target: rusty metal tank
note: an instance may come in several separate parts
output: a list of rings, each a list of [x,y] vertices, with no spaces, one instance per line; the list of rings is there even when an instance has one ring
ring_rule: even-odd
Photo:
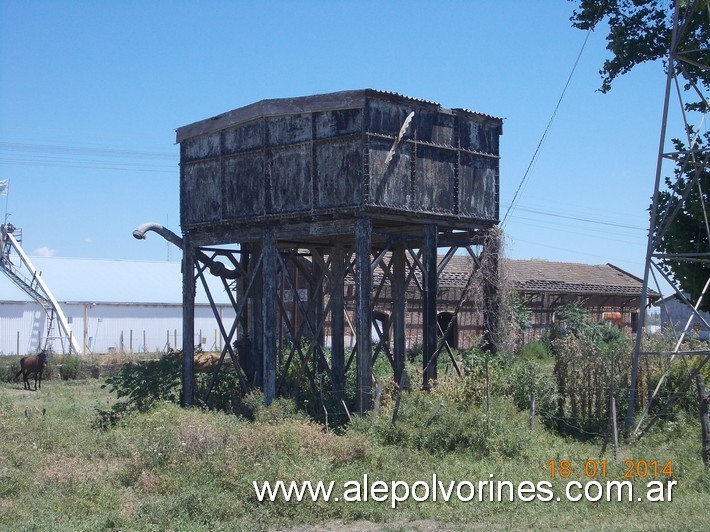
[[[181,224],[184,231],[209,232],[213,227],[234,228],[258,222],[287,223],[291,221],[345,219],[364,214],[379,222],[399,224],[430,222],[453,229],[486,228],[497,223],[499,215],[499,138],[502,133],[502,119],[463,109],[447,109],[436,103],[369,89],[301,97],[265,100],[177,129],[177,141],[180,145]]]

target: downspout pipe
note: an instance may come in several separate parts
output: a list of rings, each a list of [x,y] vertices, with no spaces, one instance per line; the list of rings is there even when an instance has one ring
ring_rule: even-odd
[[[142,240],[146,239],[146,232],[152,231],[158,234],[182,250],[184,247],[183,239],[159,223],[153,222],[149,222],[143,224],[134,230],[132,234],[137,239]],[[240,273],[236,269],[231,269],[222,263],[214,260],[198,249],[195,252],[195,258],[207,265],[210,271],[213,275],[227,279],[236,279],[240,277]]]
[[[134,230],[132,234],[137,239],[142,240],[146,239],[145,233],[149,231],[155,232],[179,248],[183,250],[183,240],[173,232],[156,222],[149,222],[143,224]]]

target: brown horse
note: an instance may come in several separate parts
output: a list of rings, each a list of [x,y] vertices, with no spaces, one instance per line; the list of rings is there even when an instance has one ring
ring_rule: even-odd
[[[38,388],[38,380],[39,382],[39,387],[41,390],[41,382],[43,372],[48,360],[48,353],[44,349],[37,355],[25,356],[20,359],[20,371],[15,375],[14,380],[18,378],[20,374],[23,374],[24,389],[31,390],[28,378],[29,374],[34,374],[35,378],[35,392]]]

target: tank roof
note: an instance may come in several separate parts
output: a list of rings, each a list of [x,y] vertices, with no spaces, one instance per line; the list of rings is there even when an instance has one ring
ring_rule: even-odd
[[[262,118],[310,112],[319,112],[361,108],[365,107],[368,99],[388,100],[400,103],[411,102],[420,107],[428,107],[440,113],[447,113],[474,116],[501,123],[503,119],[461,108],[446,109],[438,103],[406,96],[397,93],[372,89],[359,89],[297,97],[266,99],[205,119],[177,128],[175,141],[179,143],[186,139],[204,134],[219,131],[240,124]]]

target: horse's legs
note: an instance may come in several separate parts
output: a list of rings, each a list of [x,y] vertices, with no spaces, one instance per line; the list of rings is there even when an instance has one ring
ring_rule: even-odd
[[[37,380],[37,376],[38,374],[39,380],[39,387],[41,390],[42,373],[44,372],[37,372],[39,373],[35,375]]]

